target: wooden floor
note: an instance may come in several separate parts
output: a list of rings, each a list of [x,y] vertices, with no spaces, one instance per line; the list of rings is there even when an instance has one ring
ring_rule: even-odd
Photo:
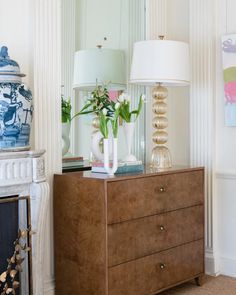
[[[227,277],[225,276],[211,277],[207,276],[205,280],[205,283],[200,287],[195,285],[194,280],[190,282],[161,293],[158,295],[213,295],[236,295],[236,278]]]

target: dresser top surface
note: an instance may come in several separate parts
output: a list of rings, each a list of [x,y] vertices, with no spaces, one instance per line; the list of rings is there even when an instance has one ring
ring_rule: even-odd
[[[117,181],[126,179],[130,179],[146,177],[161,175],[164,175],[176,173],[181,173],[195,171],[204,170],[204,167],[178,166],[174,166],[174,167],[166,169],[153,169],[147,168],[142,172],[136,173],[132,173],[116,174],[112,176],[109,175],[104,173],[95,173],[90,171],[78,172],[72,172],[66,173],[63,175],[71,175],[89,179],[93,179],[109,181]]]

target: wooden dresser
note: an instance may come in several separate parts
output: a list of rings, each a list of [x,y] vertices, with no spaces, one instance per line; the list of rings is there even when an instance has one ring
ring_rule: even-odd
[[[92,174],[88,172],[79,172],[55,175],[54,184],[54,219],[56,295],[153,295],[171,287],[194,278],[198,284],[204,273],[204,168],[191,168],[181,169],[173,168],[162,172],[110,177],[100,174]]]

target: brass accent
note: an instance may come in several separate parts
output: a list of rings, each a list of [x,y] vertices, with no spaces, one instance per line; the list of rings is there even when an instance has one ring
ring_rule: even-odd
[[[169,168],[172,166],[171,161],[171,156],[168,148],[163,144],[166,144],[168,140],[168,134],[165,130],[168,125],[168,119],[166,118],[167,106],[165,99],[167,98],[168,94],[167,88],[158,83],[156,87],[154,87],[152,93],[153,101],[152,109],[154,116],[152,122],[154,129],[157,129],[153,133],[152,140],[156,146],[155,145],[152,151],[151,162],[151,169],[158,169]]]
[[[32,235],[35,233],[29,234],[28,235],[27,241],[28,243],[28,247],[30,247],[31,251],[28,252],[28,260],[29,276],[29,294],[32,295],[33,295],[33,277],[32,260]],[[31,215],[31,203],[30,196],[28,196],[27,198],[26,196],[27,202],[27,226],[29,230],[30,228],[32,232],[33,228],[32,230]]]
[[[162,270],[166,268],[166,264],[164,263],[160,263],[159,267],[161,268],[159,269],[163,269]]]
[[[168,121],[166,117],[162,116],[158,116],[154,117],[152,122],[153,128],[158,129],[164,129],[168,127]]]
[[[100,120],[98,116],[97,115],[93,118],[92,123],[92,125],[94,129],[99,129],[100,125]]]
[[[19,229],[18,237],[16,241],[14,242],[16,251],[18,249],[25,251],[26,255],[28,255],[28,271],[29,279],[28,283],[29,291],[29,295],[33,295],[33,283],[32,262],[32,240],[31,235],[34,234],[32,230],[31,219],[31,211],[30,196],[21,196],[13,195],[15,196],[11,196],[0,199],[0,204],[17,202],[22,201],[26,201],[26,205],[27,217],[26,215],[27,230],[21,230]],[[13,270],[9,272],[9,274],[12,279],[12,283],[15,287],[14,286],[14,290],[20,287],[20,283],[14,279],[17,273],[21,271],[21,264],[24,260],[18,265],[18,269]],[[25,244],[25,248],[22,248],[22,245],[16,243],[20,238],[25,239],[27,239],[27,243]],[[20,252],[16,257],[19,256],[20,259],[21,257]],[[8,264],[8,271],[10,267]],[[1,286],[1,280],[0,282],[0,288]],[[5,294],[4,292],[1,294]]]
[[[154,99],[155,100],[160,101],[158,100],[162,101],[167,98],[168,94],[168,92],[167,88],[163,86],[159,83],[158,83],[156,88],[155,86],[152,92],[152,95]]]
[[[19,201],[23,200],[27,200],[31,197],[25,196],[23,197],[9,197],[0,199],[0,204],[3,203],[7,203]]]
[[[165,229],[165,228],[162,224],[160,227],[161,232],[162,231],[166,230]]]
[[[158,190],[161,192],[166,192],[166,189],[163,187],[162,187]]]
[[[154,113],[154,114],[159,115],[165,115],[167,111],[167,104],[161,101],[159,102],[157,102],[153,103],[152,109]]]
[[[165,144],[168,140],[168,135],[166,131],[159,130],[153,133],[153,137],[152,139],[155,144]]]

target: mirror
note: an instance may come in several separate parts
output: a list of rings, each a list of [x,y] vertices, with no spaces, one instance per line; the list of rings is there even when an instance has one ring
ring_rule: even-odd
[[[84,105],[89,92],[78,90],[72,90],[74,63],[74,55],[76,51],[83,49],[95,49],[99,44],[105,49],[118,49],[124,51],[125,61],[125,67],[127,87],[125,91],[131,96],[131,105],[132,109],[137,108],[140,95],[145,93],[145,87],[132,86],[128,84],[133,46],[134,42],[145,39],[145,0],[66,0],[62,0],[62,93],[65,100],[70,99],[72,107],[72,115],[79,111]],[[91,136],[94,130],[92,126],[93,115],[85,115],[74,118],[71,122],[70,131],[70,147],[66,156],[81,157],[86,160],[92,160],[91,147]],[[144,108],[135,125],[135,132],[132,151],[138,159],[144,162],[145,158],[145,111]],[[118,158],[122,160],[127,152],[126,150],[122,124],[119,129],[118,144]],[[65,128],[65,134],[69,135],[69,127]],[[118,93],[112,95],[118,95]]]

